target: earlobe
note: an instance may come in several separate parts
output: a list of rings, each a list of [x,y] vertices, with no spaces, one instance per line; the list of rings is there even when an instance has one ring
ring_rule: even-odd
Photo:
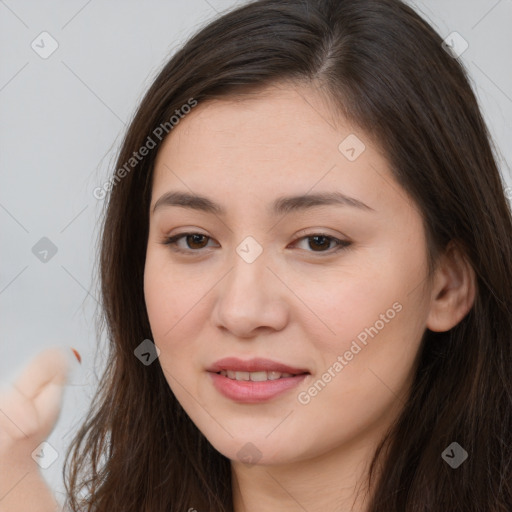
[[[435,332],[446,332],[458,324],[467,314],[473,305],[476,293],[476,279],[474,270],[465,253],[454,243],[450,242],[446,251],[442,257],[437,269],[432,290],[430,310],[426,324],[427,328]]]

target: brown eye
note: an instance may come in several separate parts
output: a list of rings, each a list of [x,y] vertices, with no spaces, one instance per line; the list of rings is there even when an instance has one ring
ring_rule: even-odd
[[[206,235],[198,234],[190,234],[186,235],[186,242],[188,246],[189,247],[193,249],[203,248],[204,247],[203,242],[208,238]],[[201,247],[197,247],[198,244]]]
[[[308,252],[325,253],[331,253],[345,248],[351,245],[351,242],[344,241],[328,235],[319,233],[316,233],[311,235],[306,236],[299,239],[300,241],[305,240],[309,240],[307,246],[309,250]],[[335,243],[335,247],[333,251],[329,250],[331,243]]]
[[[173,251],[190,254],[204,252],[200,250],[207,247],[207,242],[212,238],[200,233],[183,233],[165,239],[163,244],[171,246]],[[351,245],[351,242],[344,241],[329,235],[319,233],[315,233],[301,238],[298,241],[309,240],[307,252],[320,253],[334,253]],[[179,246],[178,243],[181,239],[185,239],[186,247]],[[330,247],[334,242],[334,250]]]
[[[320,247],[320,249],[324,248],[328,249],[332,240],[329,237],[321,235],[314,235],[316,236],[308,237],[310,240],[309,247],[313,249],[315,247]],[[310,243],[312,239],[313,243]]]
[[[181,233],[183,234],[176,235],[172,237],[168,237],[163,243],[165,245],[170,245],[174,251],[186,253],[197,252],[206,247],[205,243],[211,238],[201,233]],[[177,242],[183,238],[185,238],[186,242],[186,248],[179,247]]]

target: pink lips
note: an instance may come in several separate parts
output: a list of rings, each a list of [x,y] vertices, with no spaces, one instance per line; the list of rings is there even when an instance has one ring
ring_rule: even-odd
[[[270,360],[261,358],[256,358],[246,361],[236,358],[229,357],[219,360],[207,369],[216,389],[223,395],[228,398],[237,402],[246,403],[256,403],[269,400],[282,393],[295,387],[304,380],[309,373],[307,369],[296,368]],[[247,372],[272,371],[292,374],[292,377],[282,377],[278,379],[257,382],[251,381],[238,381],[219,374],[220,370],[242,371]]]

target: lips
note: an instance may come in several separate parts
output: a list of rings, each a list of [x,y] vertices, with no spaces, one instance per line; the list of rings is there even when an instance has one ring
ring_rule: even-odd
[[[248,360],[243,360],[233,357],[228,357],[217,361],[206,370],[213,373],[218,373],[222,371],[247,372],[278,372],[278,373],[295,375],[306,374],[310,373],[307,369],[294,367],[268,359],[262,358],[255,358]]]
[[[229,357],[218,360],[207,369],[213,385],[219,393],[230,400],[240,403],[254,404],[269,401],[297,387],[310,373],[307,369],[288,365],[265,358],[256,358],[245,360],[233,357]]]

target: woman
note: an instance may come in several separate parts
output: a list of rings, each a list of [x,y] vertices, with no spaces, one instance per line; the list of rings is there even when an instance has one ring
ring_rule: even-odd
[[[260,0],[223,15],[198,32],[173,56],[150,87],[127,131],[111,181],[95,193],[109,193],[100,254],[103,307],[112,351],[91,411],[69,449],[65,472],[70,511],[161,511],[350,510],[355,512],[438,511],[505,511],[511,509],[512,387],[510,365],[512,358],[512,220],[486,127],[462,65],[444,49],[439,35],[409,7],[397,0],[351,0],[291,1]]]

